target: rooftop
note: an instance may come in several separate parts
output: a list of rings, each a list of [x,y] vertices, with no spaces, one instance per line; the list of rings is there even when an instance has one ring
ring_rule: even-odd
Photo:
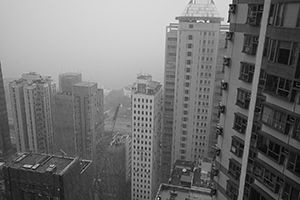
[[[180,16],[175,18],[179,20],[189,18],[199,20],[207,20],[222,21],[223,19],[220,15],[215,4],[214,4],[213,0],[190,0],[190,1]]]
[[[211,200],[212,198],[210,195],[210,191],[204,191],[200,189],[196,189],[186,188],[178,186],[171,185],[165,184],[161,184],[157,193],[155,200]]]
[[[74,161],[78,159],[78,158],[63,157],[54,155],[41,154],[37,153],[19,153],[17,157],[7,164],[9,167],[18,169],[31,170],[36,171],[42,173],[47,172],[51,172],[57,174],[63,174]]]
[[[90,87],[98,83],[92,82],[83,81],[78,83],[77,83],[72,86],[76,86],[85,87]]]

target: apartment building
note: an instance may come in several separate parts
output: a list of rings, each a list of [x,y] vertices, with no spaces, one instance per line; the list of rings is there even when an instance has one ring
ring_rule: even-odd
[[[14,121],[14,127],[16,139],[17,152],[29,151],[28,150],[41,153],[53,153],[53,132],[51,112],[51,95],[56,93],[56,83],[49,77],[44,77],[34,72],[33,72],[23,74],[21,79],[14,80],[9,84],[13,119]]]
[[[274,0],[250,0],[248,1],[234,1],[229,6],[229,14],[230,30],[227,34],[226,39],[228,48],[227,55],[224,59],[224,68],[225,74],[222,101],[219,106],[220,118],[219,126],[216,131],[218,142],[215,153],[216,157],[212,172],[214,176],[217,191],[215,199],[241,199],[273,200],[277,199],[292,200],[300,200],[300,103],[299,81],[300,76],[299,41],[300,22],[300,1]]]
[[[98,160],[97,149],[97,144],[101,136],[104,132],[103,108],[104,104],[103,90],[97,88],[97,83],[91,82],[80,82],[73,85],[73,105],[74,119],[75,141],[75,151],[77,156],[81,158],[94,160],[93,161],[96,165]]]
[[[10,136],[9,124],[8,119],[6,103],[3,78],[1,64],[0,62],[0,158],[9,156],[12,150],[12,146]]]
[[[162,85],[158,81],[153,81],[151,75],[143,74],[139,74],[136,81],[133,85],[132,90],[132,139],[131,148],[132,161],[131,190],[132,200],[145,200],[154,199],[160,183],[160,162],[162,119]]]
[[[170,59],[176,59],[175,75],[171,77],[175,83],[173,87],[176,90],[170,95],[174,95],[173,112],[173,130],[172,146],[172,165],[177,160],[193,161],[197,162],[202,158],[208,156],[209,142],[209,137],[211,124],[212,100],[214,92],[215,75],[220,29],[220,23],[223,19],[221,18],[213,1],[201,0],[191,0],[186,7],[181,15],[175,18],[178,20],[177,37],[172,37],[175,43],[166,45],[168,55]],[[176,53],[172,52],[168,49],[176,49]],[[167,78],[171,75],[167,75],[165,80],[171,82]],[[166,67],[174,66],[174,62],[170,66],[166,64]],[[168,92],[166,83],[166,96]]]

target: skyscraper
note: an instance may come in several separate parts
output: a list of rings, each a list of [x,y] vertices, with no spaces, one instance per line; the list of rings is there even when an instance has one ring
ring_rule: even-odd
[[[4,87],[2,71],[1,66],[1,62],[0,65],[0,157],[6,157],[6,155],[10,152],[12,147],[11,144],[9,126],[7,112]]]
[[[175,19],[179,20],[177,34],[177,43],[167,46],[167,48],[177,49],[176,53],[167,51],[169,56],[176,56],[176,66],[175,75],[165,75],[167,81],[169,76],[174,80],[175,78],[173,114],[172,163],[178,160],[197,161],[203,157],[207,157],[209,148],[208,146],[211,122],[212,102],[214,87],[215,73],[220,27],[221,18],[213,1],[201,0],[191,0],[186,7],[181,15]],[[166,95],[168,89],[166,83]],[[169,57],[174,60],[175,57]]]
[[[151,75],[139,74],[132,88],[132,141],[131,145],[132,149],[131,153],[132,157],[132,163],[131,190],[132,200],[147,200],[154,199],[160,182],[160,148],[162,125],[162,86],[158,81],[153,81]]]
[[[45,77],[33,72],[25,74],[23,74],[21,79],[15,80],[10,83],[10,94],[16,139],[17,152],[28,151],[28,150],[41,153],[53,153],[53,132],[51,112],[51,95],[56,92],[55,82],[49,77]]]
[[[262,1],[234,1],[229,7],[230,32],[228,32],[226,37],[228,45],[227,57],[224,57],[225,85],[223,92],[222,101],[219,107],[220,117],[220,126],[217,130],[218,140],[215,165],[212,172],[215,177],[215,185],[217,189],[217,199],[237,199],[241,200],[264,199],[271,200],[280,199],[289,200],[300,199],[300,108],[299,104],[300,96],[299,90],[300,66],[299,51],[300,1],[278,1],[272,0]]]
[[[73,106],[72,89],[74,84],[82,81],[80,73],[65,73],[59,75],[59,86],[60,90],[56,94],[52,96],[52,102],[51,100],[52,110],[53,125],[54,135],[54,153],[61,153],[61,151],[65,153],[69,156],[75,156],[75,134],[74,127]]]
[[[103,105],[104,101],[103,96],[103,90],[97,88],[97,83],[89,82],[81,82],[73,85],[73,106],[74,118],[75,140],[75,145],[76,155],[81,158],[94,160],[93,162],[97,163],[97,142],[99,138],[104,132],[103,109]]]

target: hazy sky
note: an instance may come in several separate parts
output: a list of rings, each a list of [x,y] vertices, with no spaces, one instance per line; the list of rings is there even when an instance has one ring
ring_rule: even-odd
[[[0,0],[0,57],[4,77],[20,77],[22,73],[34,71],[43,75],[51,75],[55,80],[62,72],[82,72],[84,80],[98,82],[100,88],[103,84],[107,88],[118,88],[133,83],[138,73],[143,72],[152,74],[154,79],[163,81],[164,54],[165,42],[165,27],[171,22],[176,22],[175,17],[180,15],[190,0],[81,0]],[[232,0],[214,0],[222,17],[227,21],[227,15],[228,5]]]

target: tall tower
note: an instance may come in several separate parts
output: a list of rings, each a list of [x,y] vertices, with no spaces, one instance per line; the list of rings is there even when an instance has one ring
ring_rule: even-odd
[[[212,102],[214,87],[215,73],[220,27],[221,18],[213,1],[201,0],[191,0],[180,16],[175,18],[179,21],[178,25],[176,63],[175,92],[173,123],[172,164],[178,159],[190,161],[198,161],[198,158],[207,157],[208,153],[208,146],[211,122]]]
[[[65,153],[69,156],[76,156],[75,149],[75,137],[73,112],[73,105],[72,94],[73,84],[75,84],[82,81],[80,73],[65,73],[59,75],[59,86],[60,90],[54,95],[53,95],[51,103],[52,103],[53,128],[54,130],[54,152],[60,154],[62,150]]]
[[[215,177],[215,185],[217,189],[217,199],[236,199],[240,200],[265,199],[269,200],[282,199],[290,200],[295,199],[300,199],[300,96],[300,53],[299,49],[300,1],[288,1],[262,0],[249,3],[245,1],[235,1],[229,7],[230,32],[227,33],[228,52],[224,59],[225,79],[227,87],[223,92],[222,101],[220,105],[220,126],[217,131],[218,137],[218,146],[216,150],[216,160],[212,173]]]
[[[131,188],[132,200],[143,200],[154,199],[160,182],[160,148],[162,125],[162,86],[159,82],[153,81],[151,75],[138,74],[136,83],[133,85],[132,92],[132,165]]]
[[[6,157],[6,155],[10,152],[12,147],[11,144],[9,126],[7,112],[4,87],[2,71],[1,66],[1,62],[0,65],[0,157]]]
[[[74,118],[75,140],[75,145],[76,155],[81,158],[94,160],[93,162],[97,163],[97,142],[99,138],[103,132],[104,128],[103,117],[103,90],[97,88],[97,83],[89,82],[81,82],[73,85],[73,106]]]
[[[167,183],[169,179],[172,166],[172,147],[173,125],[174,106],[175,86],[176,66],[177,44],[178,24],[173,23],[166,27],[165,60],[164,79],[164,89],[163,112],[163,121],[162,142],[162,146],[161,169],[161,174],[162,182]]]
[[[28,151],[28,150],[41,153],[53,153],[53,132],[51,112],[51,106],[50,102],[51,96],[55,91],[55,82],[49,77],[43,77],[36,73],[31,72],[26,74],[23,74],[21,79],[15,80],[10,83],[10,93],[14,125],[16,136],[17,152]]]

